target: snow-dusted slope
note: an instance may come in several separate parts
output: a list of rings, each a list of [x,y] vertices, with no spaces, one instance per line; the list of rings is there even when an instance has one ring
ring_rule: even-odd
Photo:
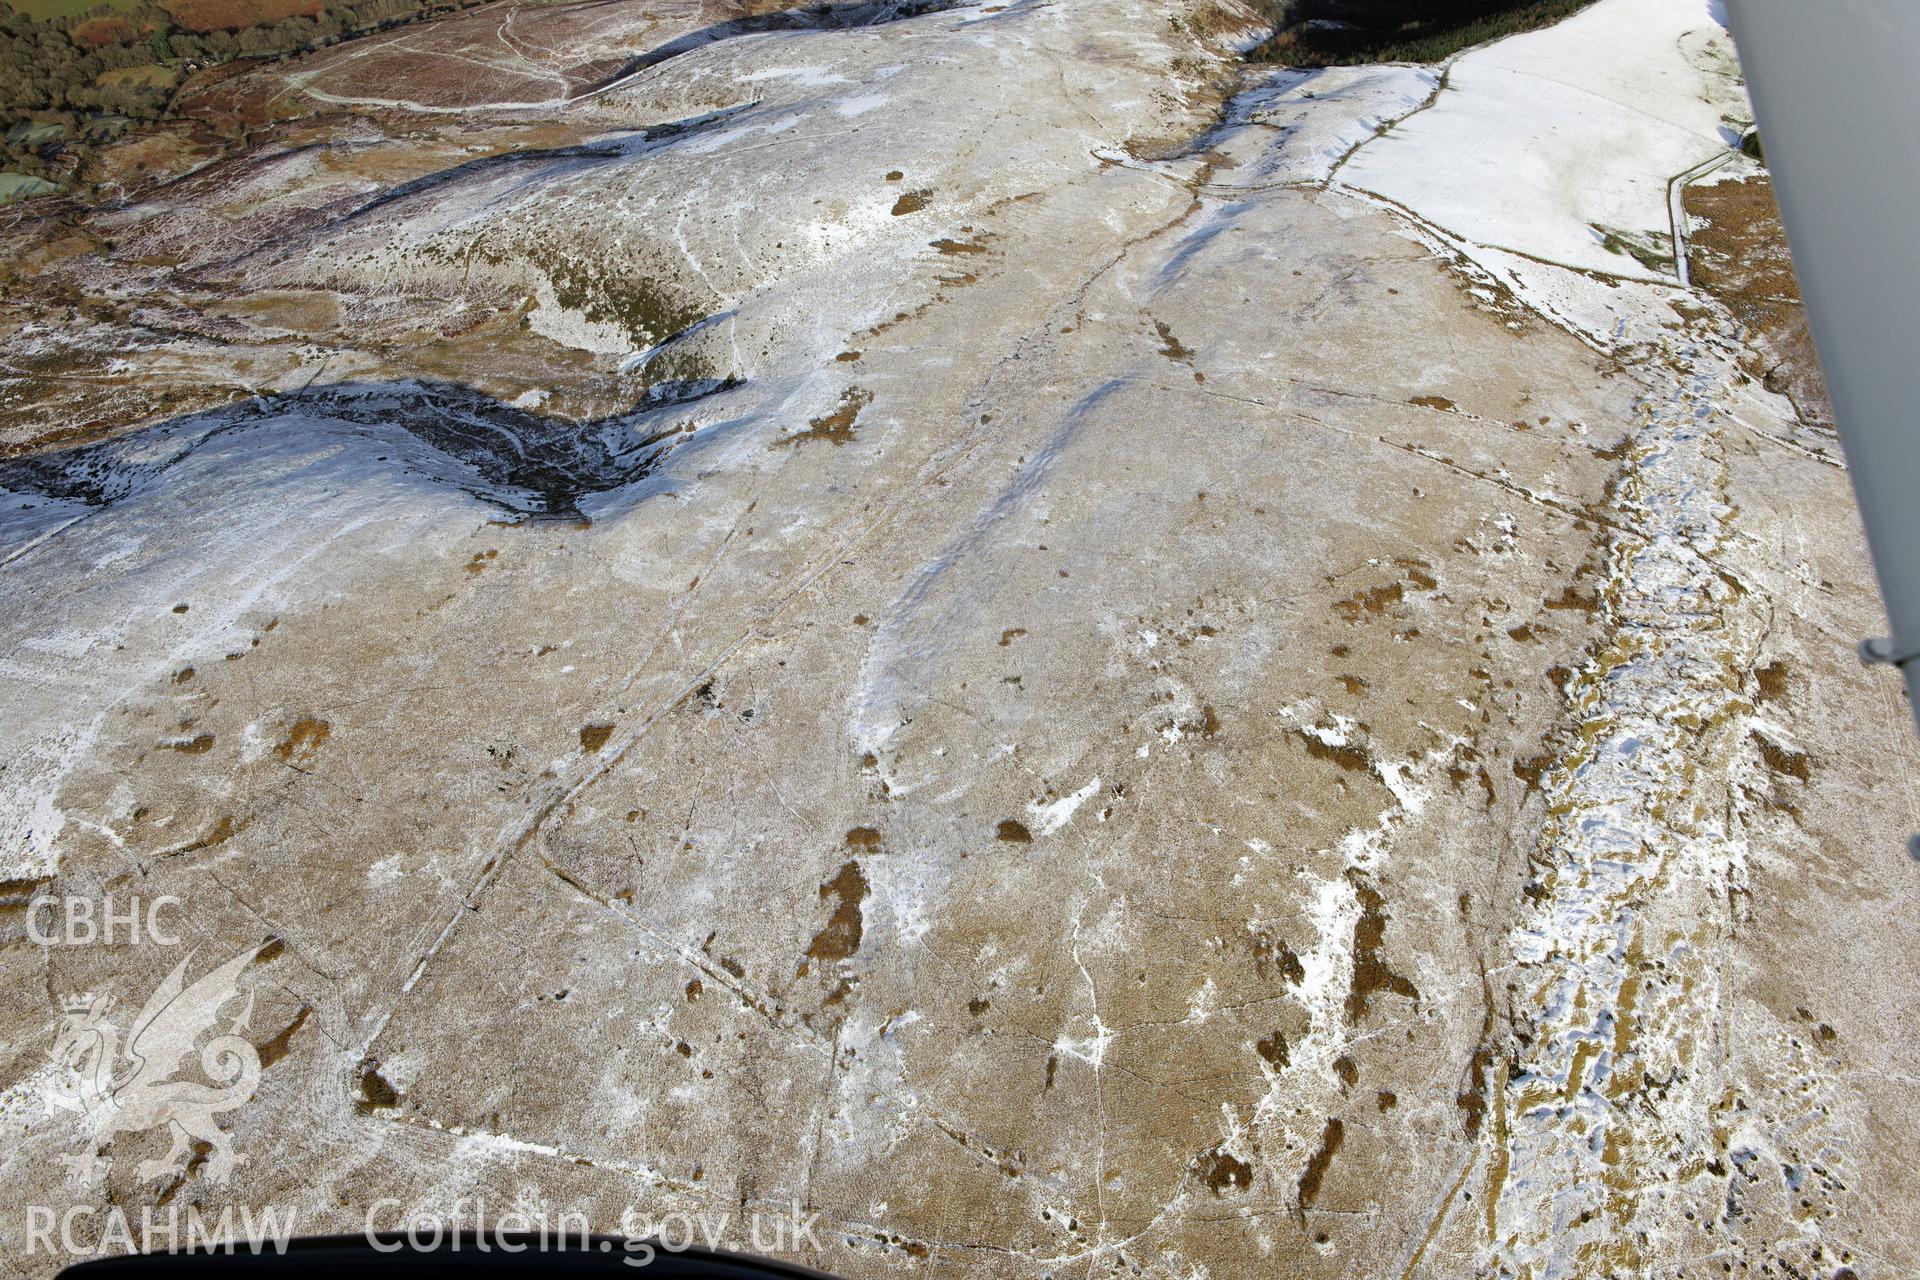
[[[256,151],[144,192],[84,254],[47,228],[33,244],[65,287],[115,302],[20,324],[21,360],[85,375],[7,402],[34,455],[0,465],[0,699],[8,894],[177,895],[196,973],[276,937],[247,975],[261,1081],[221,1122],[242,1165],[141,1172],[167,1145],[152,1131],[91,1148],[44,1048],[82,990],[136,1010],[182,957],[175,947],[38,948],[7,914],[0,1177],[11,1204],[295,1206],[302,1230],[360,1231],[366,1213],[580,1212],[599,1230],[685,1212],[750,1248],[751,1214],[817,1213],[819,1244],[759,1245],[855,1278],[934,1268],[1021,1276],[1570,1276],[1913,1271],[1914,1129],[1903,1122],[1914,889],[1893,870],[1916,751],[1886,683],[1847,657],[1876,607],[1841,473],[1740,368],[1744,339],[1718,304],[1594,237],[1664,227],[1667,177],[1711,155],[1736,97],[1706,8],[1619,0],[1434,70],[1240,71],[1244,12],[1164,0],[876,6],[762,24],[673,4],[604,38],[638,69],[573,93],[573,71],[512,75],[562,103],[407,83],[395,64],[261,67],[229,92],[289,113]],[[20,404],[120,406],[78,445]],[[386,67],[392,90],[340,120],[336,101]],[[0,1213],[0,1241],[42,1275],[19,1221]]]

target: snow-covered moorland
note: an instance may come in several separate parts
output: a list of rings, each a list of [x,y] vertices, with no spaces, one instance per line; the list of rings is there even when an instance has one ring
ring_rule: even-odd
[[[358,1231],[376,1199],[429,1215],[476,1196],[620,1228],[623,1214],[817,1212],[821,1245],[785,1253],[853,1278],[938,1267],[1025,1276],[1897,1275],[1920,1267],[1909,1204],[1920,1134],[1903,1121],[1915,888],[1898,858],[1916,749],[1890,682],[1850,659],[1878,607],[1832,443],[1750,373],[1755,339],[1675,261],[1687,180],[1728,153],[1747,117],[1731,46],[1706,0],[1616,0],[1434,67],[1248,68],[1249,11],[1187,0],[862,4],[815,16],[638,0],[628,6],[500,6],[204,86],[198,108],[250,122],[252,145],[215,157],[184,132],[113,208],[14,224],[0,471],[0,851],[7,894],[176,895],[196,974],[273,939],[245,972],[260,1081],[219,1123],[239,1163],[171,1167],[158,1129],[98,1142],[48,1047],[83,991],[137,1010],[183,957],[169,946],[41,948],[6,914],[0,1176],[9,1203],[296,1205],[303,1231]],[[0,1212],[0,1240],[37,1275],[20,1220]],[[607,75],[580,80],[582,29]]]

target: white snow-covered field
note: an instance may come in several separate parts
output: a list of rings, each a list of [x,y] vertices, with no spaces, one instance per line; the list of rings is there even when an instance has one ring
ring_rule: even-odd
[[[1435,102],[1356,154],[1340,175],[1345,182],[1396,202],[1470,242],[1617,276],[1658,280],[1671,275],[1622,250],[1623,241],[1657,252],[1671,235],[1668,180],[1726,149],[1749,116],[1730,39],[1715,15],[1718,0],[1606,0],[1558,25],[1484,46],[1456,59]]]

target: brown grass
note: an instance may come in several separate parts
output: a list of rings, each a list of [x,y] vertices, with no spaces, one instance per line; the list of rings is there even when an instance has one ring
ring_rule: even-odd
[[[180,25],[192,31],[241,30],[254,26],[271,24],[293,16],[316,17],[323,12],[323,0],[163,0],[163,6]]]
[[[93,50],[110,44],[126,42],[131,34],[131,25],[126,18],[118,15],[108,15],[84,21],[73,27],[69,34],[70,41],[82,50]]]
[[[1829,424],[1833,415],[1768,176],[1763,175],[1689,188],[1684,194],[1686,211],[1698,221],[1688,240],[1688,256],[1695,284],[1720,299],[1773,355],[1774,364],[1749,370],[1773,391],[1788,396],[1805,421]]]

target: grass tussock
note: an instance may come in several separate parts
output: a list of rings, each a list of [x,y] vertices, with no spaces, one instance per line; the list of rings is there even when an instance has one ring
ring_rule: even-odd
[[[1436,62],[1473,45],[1550,25],[1586,7],[1593,0],[1252,0],[1253,6],[1276,25],[1276,33],[1249,55],[1257,61],[1312,67],[1393,61]]]

